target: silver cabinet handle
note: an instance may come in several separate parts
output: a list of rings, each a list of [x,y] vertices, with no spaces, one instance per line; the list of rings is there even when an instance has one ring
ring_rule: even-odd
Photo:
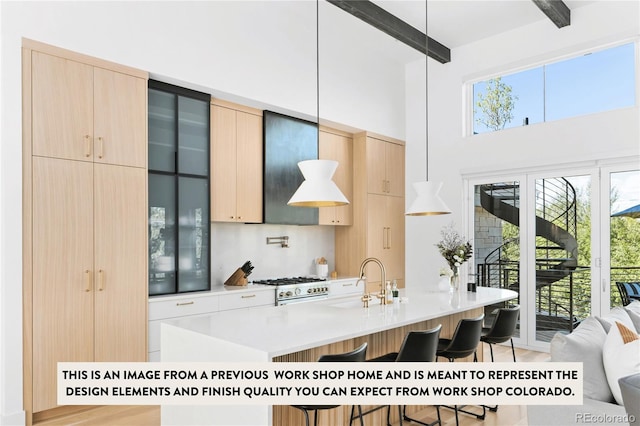
[[[194,301],[189,301],[191,302],[187,302],[179,303],[181,302],[176,303],[176,306],[180,306],[193,305],[194,303]]]
[[[250,294],[252,295],[242,295],[241,298],[243,298],[243,299],[256,297],[256,295],[254,294]]]

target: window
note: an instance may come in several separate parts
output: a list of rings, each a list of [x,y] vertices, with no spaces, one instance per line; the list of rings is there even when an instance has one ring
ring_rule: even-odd
[[[206,290],[210,289],[209,230],[209,114],[210,96],[155,81],[150,81],[148,99],[149,153],[149,295],[156,295]]]
[[[473,84],[473,134],[486,133],[510,128],[634,106],[636,101],[635,43],[623,45],[511,74],[504,75]]]

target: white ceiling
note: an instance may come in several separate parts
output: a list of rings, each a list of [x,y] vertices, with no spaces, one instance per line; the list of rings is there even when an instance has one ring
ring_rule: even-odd
[[[547,20],[550,26],[555,26],[531,0],[428,0],[428,32],[430,37],[452,49],[494,35],[543,20]],[[425,31],[425,0],[372,0],[379,6],[423,32]],[[563,0],[570,10],[598,1],[596,0]]]

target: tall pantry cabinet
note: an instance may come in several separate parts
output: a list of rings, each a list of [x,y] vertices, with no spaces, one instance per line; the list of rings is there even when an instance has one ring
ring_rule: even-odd
[[[358,274],[360,265],[365,258],[374,257],[382,261],[385,267],[387,280],[396,280],[399,287],[404,287],[405,238],[404,157],[405,150],[403,141],[367,132],[354,134],[353,145],[353,225],[346,227],[337,227],[335,232],[336,250],[336,270],[341,275],[353,276]],[[365,270],[367,281],[367,291],[376,292],[380,290],[381,280],[380,268],[371,262]]]
[[[28,424],[56,406],[56,386],[57,362],[124,361],[146,361],[147,286],[147,73],[28,40],[23,40],[23,245],[24,403]]]

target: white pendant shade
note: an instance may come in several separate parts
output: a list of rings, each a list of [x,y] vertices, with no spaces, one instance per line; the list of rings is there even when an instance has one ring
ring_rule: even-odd
[[[298,165],[305,179],[297,190],[293,195],[287,204],[292,206],[307,207],[326,207],[339,206],[349,204],[348,200],[332,180],[332,177],[336,170],[338,165],[336,160],[308,160],[299,162]]]
[[[438,215],[445,214],[449,214],[452,212],[440,197],[439,192],[442,187],[442,183],[438,182],[420,181],[412,184],[417,194],[417,197],[412,204],[405,215],[414,216]]]

